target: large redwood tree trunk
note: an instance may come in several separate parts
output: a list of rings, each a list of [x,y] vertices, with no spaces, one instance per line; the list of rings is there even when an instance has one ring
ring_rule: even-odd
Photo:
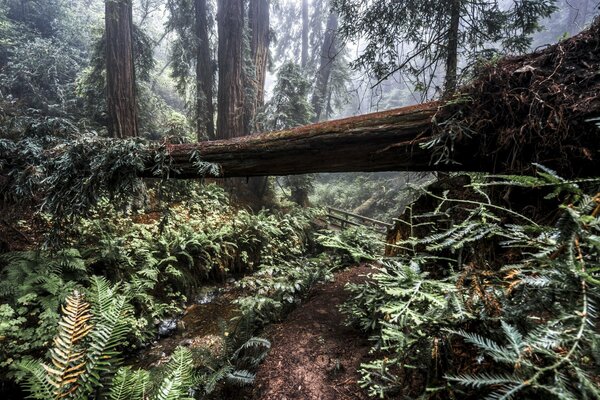
[[[217,133],[218,139],[226,139],[236,137],[244,134],[244,92],[242,72],[243,68],[243,39],[244,17],[244,0],[218,0],[217,20],[218,24],[218,68],[219,66]]]
[[[108,130],[111,136],[119,138],[134,137],[138,134],[135,86],[135,74],[133,58],[133,36],[132,5],[131,0],[106,0],[105,6],[106,57],[107,104],[109,120]]]
[[[250,48],[252,60],[255,67],[256,73],[255,85],[256,91],[256,97],[254,103],[255,110],[264,105],[264,89],[266,76],[268,56],[270,40],[269,27],[270,21],[269,0],[250,0],[249,17],[250,39]]]
[[[322,119],[324,108],[328,95],[329,81],[334,62],[337,55],[336,43],[337,39],[338,18],[336,13],[331,12],[328,19],[320,56],[320,66],[316,76],[315,88],[312,99],[312,104],[315,114],[314,123]]]
[[[209,24],[207,8],[207,0],[195,0],[195,30],[198,43],[197,47],[196,68],[196,97],[197,134],[198,140],[202,140],[206,137],[213,140],[215,137],[213,95],[213,64],[211,59],[211,55],[209,37]]]
[[[433,170],[441,168],[431,164],[432,154],[430,149],[423,149],[418,145],[431,139],[432,118],[438,111],[439,103],[434,102],[426,104],[305,126],[282,131],[193,144],[171,145],[167,149],[172,159],[173,177],[188,178],[199,177],[199,171],[192,155],[200,155],[203,161],[217,163],[222,167],[221,178],[305,174],[317,172],[339,172],[409,170]],[[440,169],[452,169],[453,166],[444,166]],[[149,162],[153,163],[154,157],[150,155]]]
[[[250,0],[248,15],[248,21],[250,40],[250,54],[252,63],[255,69],[255,75],[250,83],[253,87],[255,95],[254,99],[247,99],[249,102],[246,107],[247,112],[246,119],[246,134],[251,134],[256,133],[257,129],[256,122],[256,116],[258,111],[264,104],[264,89],[266,77],[270,38],[270,0]],[[251,202],[255,204],[257,209],[261,205],[267,205],[273,201],[273,194],[267,177],[254,177],[248,179],[246,189]]]

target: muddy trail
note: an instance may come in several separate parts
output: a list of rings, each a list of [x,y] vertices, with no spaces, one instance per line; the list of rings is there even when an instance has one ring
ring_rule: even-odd
[[[371,267],[361,266],[344,270],[335,274],[334,281],[320,284],[313,288],[306,299],[298,308],[291,312],[283,322],[270,326],[262,336],[268,338],[272,344],[271,351],[257,372],[255,383],[246,399],[259,400],[291,400],[295,399],[312,400],[346,400],[367,399],[366,395],[357,384],[359,377],[357,367],[368,358],[369,344],[364,334],[343,324],[344,318],[337,307],[347,300],[349,293],[343,289],[347,283],[359,283],[364,281],[368,273],[373,271]]]

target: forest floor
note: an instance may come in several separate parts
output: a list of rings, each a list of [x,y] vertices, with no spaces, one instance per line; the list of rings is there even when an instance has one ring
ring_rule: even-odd
[[[349,294],[344,288],[347,283],[359,283],[365,281],[367,274],[374,271],[370,266],[363,265],[335,273],[334,281],[317,285],[310,292],[307,299],[281,323],[270,326],[262,336],[267,338],[273,343],[269,354],[260,367],[249,399],[264,400],[292,400],[296,399],[311,400],[347,400],[366,399],[367,395],[356,385],[359,377],[357,369],[361,363],[367,360],[370,347],[365,335],[357,330],[344,325],[344,317],[337,308],[348,299]]]

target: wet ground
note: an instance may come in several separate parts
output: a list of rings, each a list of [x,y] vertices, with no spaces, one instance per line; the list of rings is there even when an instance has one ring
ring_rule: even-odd
[[[207,350],[215,356],[219,355],[224,349],[224,339],[235,327],[235,321],[231,321],[237,315],[236,308],[231,302],[240,295],[232,283],[211,287],[205,287],[200,295],[196,297],[195,302],[186,308],[181,318],[162,321],[158,328],[159,334],[163,336],[138,353],[131,362],[135,367],[148,368],[157,367],[167,362],[177,346],[186,346],[193,350],[198,349]]]

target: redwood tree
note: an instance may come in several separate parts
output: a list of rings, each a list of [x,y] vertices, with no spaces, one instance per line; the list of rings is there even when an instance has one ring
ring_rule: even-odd
[[[231,138],[244,135],[244,102],[243,67],[243,40],[244,18],[244,0],[218,0],[217,20],[218,26],[218,63],[219,71],[218,94],[217,137],[221,139]]]
[[[337,47],[337,40],[338,18],[336,13],[332,11],[329,15],[320,55],[320,64],[316,79],[312,100],[312,105],[315,114],[314,119],[314,123],[321,119],[327,95],[331,72],[333,68],[333,64],[338,52]]]
[[[257,111],[264,106],[264,88],[265,84],[269,51],[270,37],[270,0],[250,0],[249,4],[248,17],[250,57],[254,71],[254,75],[249,83],[255,97],[247,99],[246,109],[245,134],[251,134],[257,132],[256,119]],[[272,197],[268,177],[255,177],[248,180],[248,189],[257,204],[265,204]]]
[[[213,66],[210,52],[209,31],[210,27],[207,9],[207,0],[195,0],[195,31],[197,43],[196,56],[196,104],[197,132],[198,140],[202,140],[205,136],[211,139],[215,138],[214,119],[213,92]]]
[[[132,4],[131,0],[106,0],[105,7],[106,53],[106,69],[107,103],[109,122],[108,129],[111,136],[120,138],[135,137],[138,133],[135,86],[135,74],[133,56],[133,37]]]

